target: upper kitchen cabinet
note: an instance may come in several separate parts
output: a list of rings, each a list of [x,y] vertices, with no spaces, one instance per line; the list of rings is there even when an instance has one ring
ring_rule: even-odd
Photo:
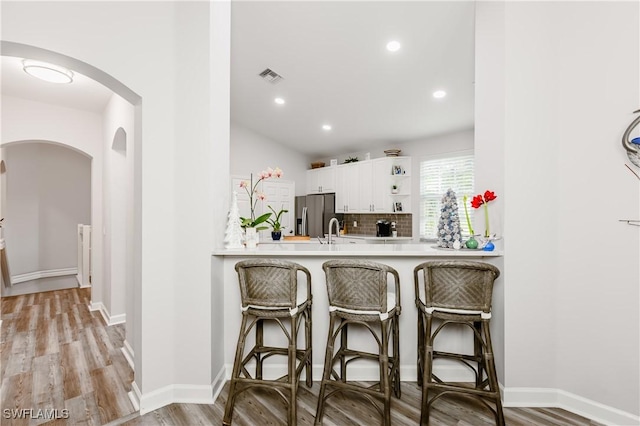
[[[336,167],[321,167],[323,168],[312,169],[307,171],[307,194],[328,193],[336,192]]]
[[[371,183],[372,161],[363,161],[355,163],[345,164],[336,167],[336,212],[341,213],[364,213],[373,212],[372,203],[372,194],[373,188]]]
[[[336,167],[336,213],[410,213],[411,199],[411,157],[387,157],[373,160],[341,165]]]

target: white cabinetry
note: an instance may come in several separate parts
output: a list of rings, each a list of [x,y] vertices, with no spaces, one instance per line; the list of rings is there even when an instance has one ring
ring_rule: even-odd
[[[336,192],[336,167],[324,167],[322,168],[312,169],[307,171],[307,192],[308,194]]]
[[[336,212],[343,213],[364,213],[371,212],[371,200],[372,196],[371,175],[371,161],[364,161],[356,163],[337,166],[336,171]]]
[[[411,161],[410,157],[387,157],[341,165],[336,167],[336,212],[343,213],[390,213],[395,212],[397,208],[401,207],[403,212],[410,212],[411,200],[411,182],[410,173]],[[393,185],[396,185],[397,190],[394,194]]]

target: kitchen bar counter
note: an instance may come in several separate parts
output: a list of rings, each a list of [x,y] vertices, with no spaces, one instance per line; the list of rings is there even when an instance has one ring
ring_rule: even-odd
[[[329,245],[311,241],[303,244],[281,243],[274,242],[266,243],[260,243],[256,249],[220,249],[213,252],[214,256],[237,257],[289,257],[293,256],[310,257],[362,257],[366,258],[379,257],[403,257],[407,258],[436,257],[466,257],[473,258],[496,257],[502,256],[502,251],[496,250],[490,251],[462,249],[458,250],[436,248],[434,243],[379,244],[354,244],[340,243]]]
[[[238,261],[254,258],[276,258],[296,262],[306,267],[311,272],[313,301],[312,313],[313,319],[313,377],[316,381],[321,379],[329,319],[328,302],[324,271],[321,266],[325,261],[333,259],[365,259],[389,265],[398,271],[400,279],[400,297],[402,312],[399,320],[400,330],[400,364],[402,381],[416,381],[417,313],[413,277],[413,270],[418,264],[428,260],[449,260],[456,259],[475,260],[490,263],[502,270],[502,250],[487,252],[480,250],[449,250],[434,248],[435,243],[373,244],[351,244],[343,242],[331,245],[310,242],[305,244],[277,243],[260,243],[256,249],[218,249],[213,252],[213,283],[215,296],[224,298],[224,332],[224,355],[228,378],[231,372],[241,316],[238,280],[234,267]],[[500,276],[494,287],[493,317],[491,323],[499,377],[503,371],[503,355],[499,353],[504,348],[502,339],[504,335],[503,282]],[[439,340],[446,348],[466,350],[473,354],[472,339],[465,334],[469,330],[456,330],[442,335]],[[436,366],[436,374],[445,380],[460,381],[470,381],[474,379],[467,368],[442,364]],[[379,371],[376,365],[364,364],[360,366],[356,363],[348,376],[353,380],[377,380]],[[349,331],[353,346],[365,350],[376,350],[368,331],[356,328]],[[270,365],[264,372],[266,378],[276,378],[286,374],[286,364]],[[265,340],[278,335],[265,326]],[[283,362],[275,357],[273,363]]]

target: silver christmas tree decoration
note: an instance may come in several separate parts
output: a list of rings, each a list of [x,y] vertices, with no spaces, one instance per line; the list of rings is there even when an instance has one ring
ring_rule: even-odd
[[[437,246],[445,248],[461,248],[461,231],[456,194],[451,188],[444,195],[442,199],[442,205],[437,234],[438,240]]]
[[[236,249],[243,248],[243,235],[239,213],[237,196],[237,192],[233,190],[230,210],[228,215],[227,224],[225,232],[224,244],[227,249]]]

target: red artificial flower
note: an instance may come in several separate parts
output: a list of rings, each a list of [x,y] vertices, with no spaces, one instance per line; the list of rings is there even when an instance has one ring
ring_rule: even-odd
[[[488,202],[496,199],[497,198],[494,192],[492,191],[488,191],[487,189],[484,194],[484,201],[488,203]]]
[[[482,196],[483,195],[477,195],[475,196],[474,196],[471,202],[471,206],[476,209],[485,203],[484,202]]]

